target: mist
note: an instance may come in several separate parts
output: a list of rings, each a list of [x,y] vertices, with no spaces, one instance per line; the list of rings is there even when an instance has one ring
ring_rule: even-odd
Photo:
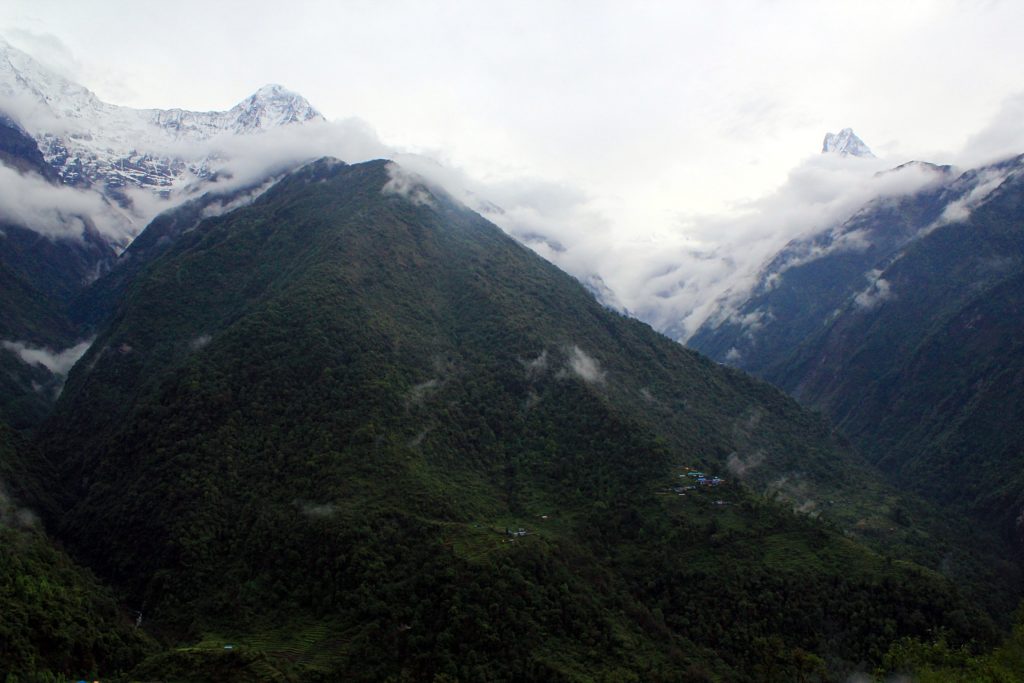
[[[429,201],[423,186],[440,189],[498,225],[503,231],[587,285],[605,305],[642,319],[674,339],[685,342],[711,315],[728,316],[756,283],[763,265],[788,243],[837,227],[868,201],[909,195],[942,180],[942,173],[922,164],[901,165],[911,160],[884,155],[873,159],[817,154],[818,140],[807,140],[807,154],[775,189],[762,197],[734,201],[726,211],[713,214],[692,213],[684,206],[656,221],[565,180],[549,180],[535,175],[482,177],[447,161],[441,150],[426,155],[385,143],[368,123],[355,117],[332,122],[314,121],[242,136],[225,134],[200,142],[170,142],[158,152],[180,158],[209,172],[203,178],[186,174],[174,184],[167,199],[145,189],[128,189],[132,207],[122,211],[96,193],[51,185],[40,178],[0,167],[0,217],[57,239],[80,236],[84,226],[78,215],[92,216],[101,232],[123,245],[157,214],[206,192],[228,193],[247,186],[269,187],[268,180],[319,157],[333,157],[350,164],[384,157],[393,161],[388,191],[403,194],[418,202]],[[1008,99],[992,121],[949,158],[925,161],[966,164],[1008,155],[1024,142],[1024,128],[1018,115],[1024,108],[1024,95]],[[988,183],[951,210],[945,220],[959,220],[996,185]],[[883,283],[866,292],[862,304],[869,305],[890,294]],[[831,248],[866,249],[855,233]],[[801,255],[802,263],[825,255],[813,250]]]
[[[22,174],[0,163],[0,221],[27,228],[52,239],[81,239],[86,226],[86,219],[91,220],[99,231],[117,243],[121,243],[132,234],[132,217],[113,206],[98,193],[50,183],[41,177],[31,173]]]
[[[22,362],[31,365],[37,365],[45,368],[53,374],[66,376],[75,363],[81,358],[92,344],[93,339],[89,339],[63,350],[55,350],[45,347],[36,347],[20,341],[12,341],[6,340],[0,341],[0,346],[19,357]]]
[[[588,383],[593,384],[599,384],[605,381],[605,373],[601,368],[599,362],[577,346],[574,345],[569,352],[566,368],[568,372]]]

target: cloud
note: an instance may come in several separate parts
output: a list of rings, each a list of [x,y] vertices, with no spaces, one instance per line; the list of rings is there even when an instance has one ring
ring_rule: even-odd
[[[674,231],[653,233],[640,239],[616,226],[604,203],[570,184],[523,177],[481,180],[454,166],[385,145],[368,125],[358,119],[337,123],[313,123],[273,130],[257,136],[234,136],[213,140],[206,152],[218,160],[210,164],[220,178],[213,188],[234,189],[318,156],[334,156],[349,163],[380,157],[393,159],[387,191],[404,194],[419,202],[429,202],[428,190],[441,190],[480,213],[528,247],[582,281],[601,283],[593,288],[607,305],[633,314],[677,338],[685,339],[724,301],[741,299],[756,282],[761,266],[789,242],[838,225],[869,200],[913,193],[938,180],[941,174],[926,166],[912,165],[889,172],[894,164],[883,159],[860,159],[821,155],[811,156],[790,172],[787,182],[768,196],[736,205],[729,216],[680,216]],[[855,232],[840,237],[828,247],[816,247],[801,256],[803,263],[835,250],[867,248],[862,235]]]
[[[392,162],[387,167],[390,180],[382,188],[382,193],[400,195],[408,199],[414,204],[428,206],[433,206],[434,202],[425,183],[424,177]]]
[[[6,28],[3,36],[13,45],[22,51],[32,55],[34,59],[46,68],[64,78],[73,82],[82,82],[83,71],[81,62],[75,57],[71,49],[55,35],[49,32],[39,33],[19,28]]]
[[[652,4],[639,11],[621,4],[600,4],[581,14],[567,3],[468,11],[464,7],[381,3],[324,10],[315,23],[303,12],[286,13],[267,23],[261,13],[174,4],[144,15],[91,6],[12,0],[11,16],[41,17],[19,43],[61,73],[82,81],[96,63],[112,74],[135,69],[143,95],[135,103],[220,106],[229,95],[269,79],[294,82],[328,112],[359,111],[389,135],[444,150],[456,161],[427,172],[365,132],[314,130],[217,143],[221,156],[211,162],[225,188],[327,153],[350,162],[383,156],[436,180],[473,208],[496,207],[484,214],[520,241],[585,282],[605,282],[604,299],[683,339],[710,313],[718,296],[744,291],[765,259],[792,238],[841,218],[844,203],[807,198],[842,176],[820,168],[785,179],[781,172],[799,163],[800,150],[817,151],[824,130],[854,124],[876,151],[917,150],[928,144],[954,148],[1014,79],[1021,54],[1019,3],[988,5],[983,13],[972,3],[871,3]],[[998,156],[1023,149],[1020,97],[969,143],[976,156]],[[231,20],[240,29],[211,42],[208,26]],[[763,200],[734,204],[731,216],[707,215],[730,199],[763,196]],[[81,62],[43,29],[59,31],[81,51]],[[205,49],[164,54],[184,39]],[[142,216],[160,210],[137,199]],[[933,50],[948,44],[968,46],[961,50]],[[857,178],[850,197],[863,198]],[[87,83],[103,95],[104,83]],[[204,159],[207,149],[186,151]],[[807,199],[806,212],[792,208]]]
[[[0,345],[5,349],[17,355],[21,361],[27,364],[42,366],[54,374],[66,376],[75,363],[81,358],[92,344],[93,339],[89,339],[62,351],[55,351],[45,347],[33,347],[23,342],[3,340]]]
[[[4,482],[0,479],[0,524],[12,528],[18,528],[29,529],[38,528],[41,523],[37,515],[30,509],[18,506],[11,497],[8,492]]]
[[[792,244],[792,252],[787,260],[775,266],[771,274],[765,283],[767,287],[774,288],[787,270],[809,263],[835,253],[866,251],[871,245],[865,230],[854,230],[844,233],[838,226],[833,229],[829,239],[823,244],[817,241],[806,241],[796,244]]]
[[[548,351],[545,349],[535,358],[527,360],[520,360],[525,369],[528,376],[533,377],[543,374],[547,370],[549,362]]]
[[[776,189],[759,198],[734,202],[726,213],[692,213],[685,206],[665,207],[664,196],[692,197],[709,175],[722,175],[719,169],[665,173],[663,158],[643,164],[629,155],[602,158],[601,173],[618,173],[615,183],[588,183],[586,172],[554,172],[551,178],[537,177],[538,164],[520,163],[514,154],[504,166],[492,164],[482,171],[448,161],[443,153],[417,154],[386,142],[362,119],[350,118],[332,122],[309,122],[244,136],[222,135],[197,143],[155,136],[154,153],[185,159],[191,167],[210,173],[206,180],[187,174],[172,186],[169,199],[161,199],[148,191],[128,189],[132,210],[100,205],[98,197],[65,188],[53,195],[23,179],[0,183],[0,207],[45,235],[64,236],[80,235],[82,227],[71,215],[93,215],[100,230],[124,242],[159,212],[206,191],[229,192],[265,181],[312,159],[330,155],[351,164],[380,157],[394,160],[388,189],[427,202],[422,186],[439,188],[479,212],[522,243],[589,286],[605,304],[638,317],[673,337],[685,341],[711,314],[728,315],[757,281],[761,267],[789,241],[832,229],[869,200],[913,193],[936,179],[936,173],[917,165],[882,174],[898,162],[812,155],[799,162]],[[672,131],[700,147],[706,162],[736,164],[737,148],[769,141],[793,158],[792,143],[799,107],[767,87],[744,95],[728,116],[714,115],[728,135],[721,145],[706,145],[671,116]],[[964,159],[1020,148],[1024,138],[1024,95],[1009,99],[993,122],[969,142]],[[827,247],[812,245],[787,267],[818,258],[834,250],[866,248],[856,231],[836,239]],[[80,67],[64,46],[55,44],[53,59],[66,62],[54,68],[70,76]],[[588,139],[580,159],[591,159],[594,148],[624,149],[623,140]],[[35,102],[13,101],[10,107],[23,118],[48,116]],[[639,136],[639,143],[663,155],[663,140],[653,134]],[[47,52],[48,37],[33,33],[37,56]],[[820,132],[807,140],[807,150],[817,150]],[[639,207],[638,197],[650,197],[651,208]],[[799,126],[818,125],[817,121],[802,121]]]
[[[762,199],[734,204],[729,215],[686,215],[682,210],[656,217],[633,210],[614,194],[599,197],[571,182],[539,178],[530,173],[506,172],[480,177],[460,167],[383,143],[374,130],[361,119],[352,118],[334,122],[318,121],[272,129],[255,135],[221,135],[200,142],[177,140],[154,133],[152,153],[185,160],[189,167],[209,175],[206,180],[187,174],[174,184],[167,201],[143,190],[127,190],[134,207],[120,233],[136,231],[159,212],[203,192],[229,192],[262,182],[312,159],[330,155],[351,164],[379,157],[393,159],[387,191],[403,193],[417,201],[429,201],[423,186],[439,188],[479,212],[534,251],[584,282],[608,305],[637,316],[677,338],[686,339],[725,296],[740,298],[755,281],[761,264],[791,239],[830,227],[872,196],[910,192],[928,180],[916,169],[875,176],[889,166],[883,161],[814,156],[801,163],[778,190]],[[754,92],[739,109],[740,120],[730,122],[734,137],[745,131],[756,139],[780,125],[781,99]],[[60,203],[46,199],[23,210],[42,233],[72,233],[52,213]],[[642,191],[645,183],[656,183],[641,170],[630,177],[631,192]],[[859,248],[852,239],[838,241],[833,248]],[[773,118],[765,130],[751,122]],[[807,148],[816,149],[816,139]]]
[[[100,232],[118,241],[124,239],[130,232],[131,218],[124,212],[113,206],[96,192],[80,190],[65,186],[52,184],[32,172],[23,174],[0,163],[0,220],[24,227],[54,239],[80,239],[86,226],[85,219],[90,220]]]
[[[303,515],[314,518],[327,519],[334,517],[339,512],[338,507],[331,503],[319,504],[302,504],[300,509]]]
[[[203,349],[210,343],[212,339],[211,335],[203,333],[190,340],[189,345],[191,350],[196,351]]]
[[[605,372],[601,370],[600,366],[597,360],[588,355],[585,351],[574,345],[571,350],[567,363],[567,368],[570,373],[589,383],[603,383],[605,380]]]
[[[948,178],[941,169],[889,157],[862,159],[819,154],[807,157],[790,171],[784,183],[764,197],[734,204],[730,213],[711,215],[678,213],[674,228],[645,231],[643,226],[619,224],[611,204],[569,184],[526,178],[507,178],[493,182],[475,181],[465,172],[427,160],[411,164],[419,174],[436,183],[498,225],[503,230],[583,282],[601,282],[595,292],[604,303],[640,318],[673,337],[685,341],[710,315],[729,317],[755,286],[766,263],[791,241],[804,239],[807,247],[781,266],[781,271],[834,253],[870,248],[863,231],[837,232],[827,244],[810,242],[808,238],[837,228],[868,202],[894,199],[924,190]],[[985,156],[999,157],[1024,148],[1024,95],[1008,100],[999,116],[953,160],[967,165]],[[943,221],[961,218],[999,184],[990,177],[961,202],[951,206]],[[883,279],[861,297],[862,304],[876,305],[892,293]]]
[[[888,281],[881,277],[882,271],[876,269],[868,272],[866,276],[869,282],[869,286],[854,297],[854,302],[855,306],[863,310],[870,311],[877,307],[883,302],[890,299],[894,296],[891,290],[891,286]]]
[[[210,180],[182,177],[165,201],[147,190],[128,190],[134,208],[126,213],[104,202],[97,194],[49,186],[42,181],[1,168],[0,206],[11,218],[52,237],[81,234],[82,225],[67,217],[79,214],[100,216],[103,233],[125,239],[161,211],[203,192],[227,193],[253,184],[265,189],[269,179],[312,159],[330,155],[351,164],[375,158],[393,159],[387,190],[429,202],[425,188],[440,189],[479,212],[522,243],[583,282],[599,283],[591,288],[607,305],[630,313],[683,341],[715,310],[730,311],[729,302],[741,300],[757,280],[761,266],[790,241],[834,227],[872,198],[896,196],[916,191],[936,180],[938,173],[918,164],[887,173],[890,162],[820,155],[810,157],[790,172],[787,182],[767,197],[737,204],[730,215],[698,216],[680,214],[673,230],[640,235],[618,227],[606,203],[569,184],[525,177],[478,180],[463,169],[385,145],[369,125],[357,118],[337,122],[308,122],[244,136],[221,135],[199,143],[169,143],[161,152],[209,169]],[[826,247],[813,247],[799,257],[804,262],[834,250],[866,248],[856,233],[849,233]]]
[[[969,137],[958,156],[957,163],[967,167],[983,165],[1006,158],[1013,155],[1024,153],[1024,91],[1005,98],[993,119],[980,131]]]
[[[740,205],[732,215],[689,217],[676,235],[633,247],[633,254],[622,261],[630,264],[623,272],[602,272],[604,278],[633,313],[674,337],[685,340],[711,315],[727,316],[734,313],[732,305],[743,300],[759,280],[762,267],[787,244],[796,239],[804,239],[839,225],[868,201],[913,193],[938,181],[942,174],[924,166],[912,165],[883,174],[891,165],[883,160],[849,158],[821,155],[809,158],[791,172],[786,183],[766,197]],[[866,248],[861,236],[854,232],[825,247],[811,247],[789,266],[823,256],[830,251]],[[615,267],[606,261],[605,269]]]
[[[816,517],[820,514],[816,510],[819,504],[811,497],[813,493],[807,481],[800,475],[790,474],[778,477],[765,487],[765,494],[789,502],[794,512],[807,514],[812,517]]]
[[[726,465],[729,471],[736,477],[743,480],[750,471],[764,463],[765,459],[764,451],[758,450],[745,459],[736,452],[730,453],[727,458]]]
[[[972,211],[984,202],[988,196],[1015,173],[1015,169],[1009,169],[996,167],[983,170],[977,176],[975,186],[963,197],[947,205],[940,217],[921,233],[926,234],[944,225],[952,223],[966,221],[969,217]]]
[[[271,176],[288,170],[302,163],[326,156],[337,158],[348,163],[354,163],[380,158],[393,158],[396,151],[384,145],[370,126],[360,119],[353,118],[335,122],[311,121],[298,125],[284,126],[249,135],[222,134],[192,147],[193,159],[207,159],[208,168],[219,178],[212,186],[216,189],[233,190],[259,183]]]

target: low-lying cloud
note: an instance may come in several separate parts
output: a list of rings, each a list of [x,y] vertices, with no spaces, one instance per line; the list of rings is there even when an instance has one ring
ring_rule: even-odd
[[[938,181],[942,175],[926,166],[912,165],[890,173],[878,173],[889,165],[885,161],[821,155],[809,159],[791,173],[788,182],[771,195],[746,205],[743,212],[734,216],[693,218],[686,232],[699,246],[653,257],[650,263],[657,266],[647,281],[639,281],[633,302],[624,296],[633,311],[656,327],[684,341],[712,314],[728,315],[733,305],[744,300],[758,281],[765,264],[793,239],[805,239],[838,225],[870,200],[913,193]],[[855,232],[828,247],[812,248],[796,256],[790,267],[816,259],[836,250],[858,250],[866,247]]]
[[[21,173],[0,163],[0,222],[5,222],[27,228],[53,239],[80,239],[86,228],[86,220],[90,222],[102,233],[120,244],[131,231],[132,218],[119,208],[113,206],[98,193],[54,184],[33,173]]]
[[[37,365],[45,368],[53,374],[65,376],[79,359],[84,355],[94,340],[89,339],[62,351],[56,351],[47,347],[36,347],[20,341],[12,341],[6,340],[0,341],[0,346],[18,356],[21,361],[30,365]]]
[[[875,309],[883,302],[892,298],[893,295],[890,283],[885,279],[881,277],[883,271],[877,270],[873,270],[866,274],[869,283],[868,287],[857,294],[854,298],[854,302],[855,306],[863,310],[868,311]]]
[[[212,340],[211,335],[204,333],[190,339],[189,346],[192,351],[197,351],[206,347]]]
[[[338,507],[331,503],[315,504],[302,504],[300,509],[303,515],[314,518],[327,519],[334,517],[338,512]]]
[[[969,137],[963,149],[958,155],[957,163],[965,168],[976,167],[1004,159],[1009,156],[1024,153],[1024,91],[1007,98],[991,121],[981,130]]]
[[[409,158],[402,166],[440,186],[542,256],[585,283],[600,282],[599,295],[606,304],[639,317],[670,336],[685,341],[710,315],[729,316],[758,282],[764,265],[786,245],[837,228],[868,202],[900,198],[950,180],[944,169],[885,157],[870,159],[819,154],[808,157],[790,172],[785,182],[768,196],[735,204],[729,215],[694,215],[681,206],[676,223],[669,230],[617,223],[603,201],[567,184],[522,178],[488,182],[476,181],[461,171],[421,158]],[[938,163],[955,162],[962,169],[1024,150],[1024,118],[1015,115],[1024,110],[1024,95],[1009,100],[993,124],[950,158],[922,160]],[[840,235],[826,244],[811,244],[781,269],[800,265],[839,251],[856,251],[870,248],[864,233],[853,230]],[[952,207],[946,221],[962,218],[999,184],[991,177],[960,204]],[[886,281],[873,284],[860,303],[873,306],[891,295]]]
[[[943,179],[942,172],[925,165],[913,164],[892,171],[894,164],[885,160],[821,155],[810,157],[790,173],[786,183],[767,197],[737,205],[730,216],[681,216],[674,230],[638,237],[638,226],[615,225],[596,199],[569,185],[524,179],[487,183],[476,181],[463,172],[422,157],[398,155],[399,164],[416,179],[405,178],[395,185],[413,192],[419,182],[436,185],[479,212],[535,252],[586,283],[595,283],[605,304],[634,315],[678,339],[685,340],[720,306],[743,299],[757,281],[762,266],[792,239],[809,237],[838,225],[871,199],[902,196],[918,191]],[[830,245],[802,254],[803,263],[835,251],[868,248],[862,235],[853,231]]]
[[[767,196],[735,203],[726,215],[692,214],[682,205],[667,224],[652,224],[617,211],[614,198],[593,196],[574,184],[527,177],[477,178],[459,167],[385,144],[365,121],[354,118],[335,122],[313,121],[248,135],[220,135],[200,142],[166,141],[156,153],[184,159],[189,167],[204,169],[202,178],[185,173],[163,198],[143,189],[126,190],[134,205],[128,212],[105,201],[98,194],[49,185],[43,180],[0,167],[0,216],[53,237],[73,237],[84,229],[76,215],[92,216],[101,232],[126,241],[159,212],[204,192],[231,192],[245,187],[265,185],[267,180],[310,160],[330,155],[350,164],[383,157],[395,162],[388,191],[403,193],[418,201],[430,201],[423,188],[439,188],[480,213],[532,250],[590,286],[607,305],[639,317],[672,337],[685,341],[710,315],[728,315],[758,281],[762,267],[789,242],[833,229],[870,200],[914,193],[942,179],[942,172],[922,164],[899,165],[906,160],[853,158],[809,153],[817,148],[817,141],[808,141],[809,156],[791,171],[784,183]],[[1024,144],[1023,95],[1009,99],[992,124],[973,138],[956,159],[932,159],[927,161],[978,161],[1011,154]],[[854,231],[824,247],[811,246],[789,266],[815,259],[833,250],[867,248],[862,235]],[[952,208],[944,220],[959,220],[980,198],[973,195]],[[886,296],[880,288],[870,297]]]
[[[524,367],[528,376],[533,377],[543,374],[548,369],[548,351],[545,349],[535,358],[520,361]]]
[[[37,515],[30,509],[17,505],[8,492],[4,482],[0,479],[0,525],[13,528],[31,529],[40,527],[40,521]]]
[[[946,206],[941,216],[931,225],[924,230],[925,234],[947,224],[965,221],[970,217],[972,211],[984,202],[992,192],[1014,175],[1015,169],[997,168],[987,168],[979,173],[975,185],[971,191],[964,196]]]
[[[765,462],[765,453],[759,449],[746,458],[735,452],[729,454],[726,463],[727,468],[737,479],[745,479],[750,472]]]
[[[570,351],[567,361],[567,370],[572,374],[588,383],[603,383],[605,379],[605,373],[601,368],[599,362],[577,346],[574,345]]]

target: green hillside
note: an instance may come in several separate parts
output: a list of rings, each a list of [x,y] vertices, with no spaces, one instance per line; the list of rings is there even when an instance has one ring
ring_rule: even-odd
[[[450,199],[420,186],[409,196],[390,192],[388,162],[347,165],[324,159],[287,177],[252,204],[188,230],[132,279],[110,322],[73,372],[39,443],[60,480],[48,517],[75,553],[121,590],[167,649],[138,668],[138,677],[172,680],[837,680],[879,664],[894,641],[945,630],[956,648],[993,642],[992,624],[940,574],[871,552],[824,518],[792,513],[794,505],[834,502],[838,519],[872,516],[871,506],[892,493],[871,480],[869,468],[835,443],[826,427],[769,386],[719,367],[633,321],[603,309],[574,281]],[[737,457],[750,466],[746,486],[729,472]],[[689,467],[726,481],[697,485]]]
[[[108,588],[102,586],[92,574],[76,564],[47,537],[35,512],[21,505],[14,495],[22,482],[41,480],[38,455],[12,431],[0,424],[0,616],[0,676],[6,681],[49,681],[125,671],[131,668],[153,649],[151,641],[131,622],[131,616],[123,611]],[[37,490],[29,492],[34,498],[44,494]]]
[[[1013,174],[965,219],[944,225],[908,247],[882,274],[892,294],[877,306],[866,308],[850,302],[828,327],[806,341],[792,357],[769,372],[769,377],[808,403],[827,412],[853,441],[901,484],[938,503],[969,514],[979,530],[998,529],[1011,553],[1019,557],[1024,461],[1024,415],[1021,410],[1021,379],[1024,375],[1024,340],[1021,325],[1024,297],[1024,187]]]

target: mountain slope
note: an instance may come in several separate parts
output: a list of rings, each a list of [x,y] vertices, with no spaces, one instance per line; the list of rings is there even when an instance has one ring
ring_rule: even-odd
[[[692,346],[757,373],[828,415],[861,450],[892,476],[895,483],[971,520],[976,530],[998,533],[1005,541],[997,547],[1003,555],[1019,555],[1024,483],[1019,477],[1024,441],[1020,432],[1021,322],[1022,274],[1024,270],[1022,156],[970,171],[917,194],[897,201],[875,201],[841,226],[806,242],[793,242],[770,263],[755,294],[692,338]]]
[[[810,337],[789,360],[766,374],[810,404],[821,407],[884,468],[896,474],[902,482],[938,501],[966,507],[1019,542],[1024,483],[1019,473],[1024,444],[1019,407],[1024,366],[1021,308],[1024,298],[1024,185],[1018,175],[1011,175],[965,218],[939,227],[912,245],[878,275],[887,283],[888,295],[874,307],[847,305],[824,330]]]
[[[62,215],[59,220],[69,226],[76,226],[79,234],[71,227],[66,231],[73,237],[54,237],[41,234],[5,216],[4,207],[0,207],[0,367],[0,420],[18,428],[34,426],[45,416],[59,391],[68,368],[60,358],[61,352],[79,345],[89,333],[70,319],[71,300],[114,264],[116,255],[106,239],[97,233],[88,216]],[[52,170],[44,162],[33,140],[13,123],[0,120],[0,170],[36,178],[41,185],[56,182]]]
[[[947,627],[960,642],[991,638],[986,621],[937,574],[874,554],[826,525],[732,483],[679,492],[686,465],[724,474],[736,452],[763,451],[765,473],[800,463],[808,481],[839,491],[843,474],[862,477],[857,466],[845,465],[826,428],[768,386],[727,370],[598,305],[584,288],[471,212],[425,186],[397,194],[387,161],[350,166],[324,159],[284,178],[248,206],[200,222],[134,276],[112,320],[74,371],[40,442],[60,475],[59,500],[47,513],[77,554],[127,593],[155,631],[178,648],[139,671],[169,666],[191,679],[223,663],[223,643],[237,644],[241,666],[273,666],[284,674],[352,680],[427,679],[587,680],[593,678],[780,680],[820,674],[837,679],[880,658],[894,638]]]
[[[885,281],[878,285],[879,274],[910,244],[979,203],[1006,178],[1017,174],[1022,163],[1017,159],[955,175],[950,167],[916,163],[906,164],[887,173],[926,173],[933,177],[932,183],[917,193],[903,197],[875,199],[842,223],[812,236],[792,241],[765,265],[752,292],[738,302],[727,298],[720,302],[718,311],[687,341],[688,345],[718,360],[760,375],[788,358],[803,341],[828,325],[840,309],[861,295],[860,305],[869,305],[884,294]]]
[[[178,214],[194,213],[193,221],[256,188],[237,189],[212,197],[202,192],[220,179],[210,168],[217,140],[236,135],[251,135],[294,124],[323,121],[323,117],[300,96],[276,85],[263,87],[228,111],[137,110],[104,103],[88,90],[52,72],[0,39],[0,174],[6,189],[0,200],[0,419],[19,429],[33,428],[46,416],[62,386],[67,371],[93,335],[93,327],[107,314],[120,291],[112,282],[123,282],[137,269],[135,264],[120,267],[118,277],[106,281],[111,296],[82,299],[84,290],[114,266],[118,253],[129,243],[161,201],[133,193],[141,188],[167,200],[176,187],[195,199]],[[136,246],[121,262],[162,249],[164,244]]]
[[[12,431],[0,424],[0,615],[0,674],[7,680],[56,680],[47,676],[96,677],[100,672],[113,673],[131,668],[152,648],[152,644],[120,608],[111,592],[54,545],[42,530],[35,514],[17,503],[25,495],[38,498],[47,494],[35,487],[45,480],[45,473],[39,471],[40,457]]]

